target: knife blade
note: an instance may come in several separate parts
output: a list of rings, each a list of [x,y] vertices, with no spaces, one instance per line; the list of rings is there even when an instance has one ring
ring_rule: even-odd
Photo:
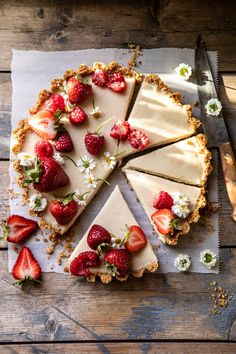
[[[202,37],[199,35],[197,39],[195,50],[195,69],[201,114],[201,121],[203,130],[207,138],[207,146],[210,148],[215,147],[219,148],[223,173],[227,191],[233,210],[232,217],[235,222],[236,220],[236,164],[232,148],[222,112],[217,117],[207,114],[205,106],[211,98],[217,98],[217,94],[211,69],[205,46]]]

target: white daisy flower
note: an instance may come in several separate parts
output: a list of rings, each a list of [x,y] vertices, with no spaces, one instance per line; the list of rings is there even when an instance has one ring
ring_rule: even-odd
[[[42,194],[38,193],[30,196],[29,201],[29,206],[30,210],[37,211],[35,212],[40,212],[44,210],[47,206],[48,203],[46,198],[43,197]]]
[[[99,107],[98,106],[94,106],[92,111],[91,114],[92,115],[96,118],[99,118],[100,117],[102,113]]]
[[[79,159],[76,163],[79,168],[80,172],[84,172],[91,171],[96,167],[96,162],[91,158],[85,155]]]
[[[189,204],[189,199],[184,193],[180,192],[173,192],[171,195],[171,196],[175,205],[177,203],[180,204]]]
[[[222,109],[222,105],[220,101],[216,98],[213,98],[209,100],[205,106],[206,111],[208,115],[217,116],[219,115]]]
[[[181,271],[179,272],[184,272],[188,270],[191,264],[191,260],[189,256],[188,255],[180,254],[175,258],[174,264],[177,270]]]
[[[217,262],[217,258],[216,254],[212,251],[208,249],[200,252],[200,262],[209,269],[210,269],[215,266]]]
[[[74,193],[73,198],[78,204],[79,205],[86,205],[86,203],[87,193],[82,193],[78,190],[80,189],[76,189]]]
[[[53,159],[55,159],[59,164],[63,165],[65,163],[64,159],[60,153],[55,151],[53,155]]]
[[[114,168],[116,164],[116,160],[115,156],[113,156],[108,152],[104,152],[104,156],[102,158],[102,163],[106,170],[111,169],[113,169]]]
[[[175,215],[181,218],[187,218],[188,214],[189,216],[190,210],[188,204],[179,204],[177,203],[172,206],[172,210]]]
[[[35,156],[33,154],[25,152],[22,152],[18,154],[17,157],[20,162],[20,165],[25,167],[29,167],[33,165],[34,165]]]
[[[187,65],[189,64],[182,63],[178,65],[179,66],[175,68],[175,71],[180,78],[184,80],[188,80],[192,74],[192,70],[191,66]]]
[[[86,184],[88,189],[92,189],[93,188],[95,189],[97,186],[97,180],[96,180],[94,175],[93,173],[89,171],[88,173],[87,171],[84,177],[84,180]]]

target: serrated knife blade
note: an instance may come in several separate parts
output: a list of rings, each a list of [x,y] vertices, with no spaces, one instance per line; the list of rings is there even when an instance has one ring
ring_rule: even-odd
[[[232,219],[236,222],[236,165],[234,156],[224,119],[222,112],[216,117],[207,114],[205,106],[211,98],[217,98],[217,94],[211,69],[205,46],[202,37],[199,35],[197,39],[195,50],[195,69],[201,113],[201,121],[204,132],[207,138],[207,144],[209,148],[215,147],[219,148],[222,167],[228,195],[233,209]]]

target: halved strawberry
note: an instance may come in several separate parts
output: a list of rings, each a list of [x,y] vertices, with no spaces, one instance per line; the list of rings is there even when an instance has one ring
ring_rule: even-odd
[[[119,93],[124,91],[125,89],[126,91],[126,84],[124,76],[122,73],[115,73],[111,75],[110,75],[107,82],[107,87],[111,89],[115,92]]]
[[[147,135],[147,134],[142,131],[135,129],[131,129],[129,136],[128,134],[128,139],[130,143],[131,146],[136,149],[141,150],[143,149],[150,144],[150,141]]]
[[[175,216],[173,212],[171,210],[167,209],[159,209],[151,215],[151,219],[152,219],[158,231],[159,232],[164,235],[168,235],[172,233],[173,231],[173,221],[175,220]]]
[[[95,251],[86,251],[81,253],[75,258],[74,258],[70,265],[70,273],[76,276],[88,276],[90,273],[89,267],[96,267],[100,264],[100,259],[98,255]]]
[[[129,227],[127,231],[127,240],[124,245],[126,249],[127,249],[131,252],[135,252],[143,248],[144,248],[147,243],[147,240],[145,235],[143,231],[140,227],[136,225],[133,225]]]
[[[105,71],[100,69],[96,69],[94,73],[93,72],[92,80],[94,84],[99,86],[102,87],[106,86],[107,80],[108,80],[108,76],[106,72]]]
[[[41,110],[43,111],[40,111],[35,114],[30,115],[27,120],[31,130],[37,134],[39,136],[46,140],[52,140],[56,137],[57,131],[55,124],[55,120],[54,116],[51,112],[46,110]]]
[[[126,121],[117,121],[112,127],[111,129],[110,136],[115,139],[120,140],[125,140],[127,139],[130,132],[130,124]]]
[[[15,243],[19,243],[23,241],[37,231],[38,227],[38,225],[36,221],[17,215],[10,215],[6,220],[1,222],[1,226],[3,231],[3,238],[7,240],[9,242]]]
[[[34,257],[31,251],[28,247],[24,246],[21,250],[15,263],[12,270],[12,275],[17,281],[13,284],[15,285],[19,285],[23,286],[28,284],[28,283],[32,281],[36,282],[41,283],[40,279],[41,273],[41,269],[38,262],[37,261]]]

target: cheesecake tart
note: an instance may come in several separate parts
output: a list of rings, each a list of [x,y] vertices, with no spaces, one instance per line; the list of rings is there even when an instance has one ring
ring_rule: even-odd
[[[151,272],[155,272],[158,267],[158,261],[156,255],[151,246],[148,240],[146,240],[141,249],[137,250],[128,247],[130,260],[129,268],[124,272],[119,271],[112,273],[111,269],[107,263],[106,259],[114,252],[127,252],[126,245],[119,242],[123,240],[125,230],[133,228],[139,228],[138,224],[128,206],[120,190],[118,184],[114,189],[109,198],[89,228],[75,248],[68,261],[68,264],[70,271],[73,275],[84,276],[89,282],[94,282],[98,276],[103,283],[109,283],[115,278],[121,281],[127,280],[128,276],[132,275],[135,277],[142,277],[145,270]],[[99,247],[94,247],[94,243],[91,243],[91,236],[92,230],[96,229],[95,238],[98,239],[99,228],[108,235],[108,241],[106,238],[108,249],[98,252]],[[86,257],[86,252],[88,252],[88,259],[90,256],[91,260],[89,269],[85,269],[85,263],[89,265],[89,261]],[[98,265],[94,266],[90,265],[94,263]],[[137,241],[133,243],[137,246]],[[111,237],[109,240],[109,233]]]
[[[206,205],[206,200],[204,196],[205,192],[204,188],[197,187],[183,184],[172,181],[159,177],[133,170],[124,168],[124,172],[131,187],[134,192],[162,242],[169,245],[176,245],[180,235],[187,234],[190,230],[190,224],[198,221],[200,217],[199,210]]]
[[[179,141],[136,158],[131,159],[125,166],[124,168],[133,169],[179,182],[202,187],[206,184],[208,176],[212,170],[211,162],[211,153],[206,147],[206,137],[202,134],[198,134],[198,135]]]
[[[38,203],[46,199],[47,207],[43,210],[36,208],[30,210],[31,214],[41,216],[40,227],[52,229],[61,234],[65,233],[83,211],[112,171],[116,164],[118,140],[110,136],[112,126],[119,120],[125,120],[136,82],[140,80],[141,76],[131,69],[122,67],[116,62],[106,65],[96,62],[92,68],[82,64],[77,71],[67,71],[63,78],[52,81],[50,90],[43,90],[39,95],[38,103],[30,111],[29,117],[21,121],[17,129],[13,132],[13,136],[11,149],[13,166],[19,175],[17,182],[23,188],[24,202],[26,204],[37,198]],[[51,150],[46,157],[55,160],[61,165],[57,172],[48,173],[50,179],[54,178],[50,186],[43,186],[37,174],[40,169],[39,163],[36,169],[36,159],[40,162],[40,158],[36,152],[36,144],[40,141],[49,141],[52,148],[42,146],[41,150]],[[55,199],[55,195],[62,198],[73,194],[77,194],[78,205],[77,210],[69,221],[60,223],[55,218],[50,209],[51,204]],[[47,160],[43,169],[52,168]],[[59,178],[64,179],[63,183],[58,182]],[[90,133],[86,143],[85,137]],[[51,161],[51,165],[56,164]]]
[[[149,74],[144,79],[142,83],[136,99],[128,119],[129,124],[135,129],[140,130],[148,137],[148,142],[142,146],[142,150],[149,148],[167,144],[189,137],[195,133],[197,128],[200,126],[200,121],[193,117],[191,105],[182,105],[180,94],[171,91],[169,87],[163,82],[157,74]],[[122,156],[126,156],[135,152],[135,150],[132,145],[128,144],[126,140],[120,142],[119,150],[124,152]]]

